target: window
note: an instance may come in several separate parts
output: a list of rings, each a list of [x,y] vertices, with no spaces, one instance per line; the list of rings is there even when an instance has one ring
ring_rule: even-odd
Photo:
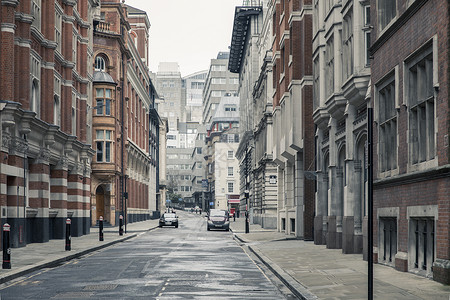
[[[228,182],[227,185],[228,189],[228,193],[233,193],[234,191],[234,183],[232,182]]]
[[[364,6],[364,15],[363,13],[364,21],[364,25],[363,29],[364,39],[365,59],[365,65],[368,66],[370,65],[370,54],[369,50],[371,45],[370,33],[370,7],[371,6],[368,5]]]
[[[216,77],[218,78],[212,78],[212,82],[210,83],[215,84],[226,84],[227,82],[226,78]]]
[[[37,113],[39,112],[39,83],[37,80],[33,80],[31,94],[30,110],[34,112]]]
[[[96,114],[100,116],[101,115],[111,116],[111,112],[112,90],[110,89],[97,88],[96,91]]]
[[[409,146],[410,160],[411,164],[417,164],[434,159],[436,154],[435,145],[435,104],[433,82],[433,55],[431,47],[428,47],[407,63],[407,80],[405,85],[407,86],[407,95],[409,118]]]
[[[73,91],[72,96],[72,100],[71,117],[71,123],[72,135],[76,136],[77,122],[76,106],[77,102],[76,95]]]
[[[62,40],[61,42],[62,23],[62,11],[60,7],[55,2],[55,41],[57,45],[56,51],[57,50],[60,54],[61,52],[61,48]]]
[[[314,109],[318,108],[320,105],[320,69],[319,56],[318,56],[314,59],[313,66],[313,93]]]
[[[432,267],[435,260],[435,223],[434,218],[430,217],[422,217],[420,218],[410,218],[410,230],[409,228],[410,235],[410,257],[413,263],[412,268],[420,270],[425,270],[427,275],[432,273]]]
[[[72,41],[72,62],[76,63],[77,61],[77,52],[78,42],[77,33],[74,32],[73,34]]]
[[[233,167],[228,167],[228,172],[227,176],[234,176]]]
[[[112,156],[112,143],[113,145],[112,136],[112,131],[108,130],[96,130],[96,135],[97,157],[97,162],[111,162]]]
[[[380,218],[379,221],[380,230],[379,231],[379,254],[380,252],[379,259],[380,261],[390,265],[395,265],[395,255],[397,252],[397,223],[396,218]]]
[[[228,134],[227,137],[227,142],[230,143],[234,143],[235,137],[235,135],[233,134]]]
[[[226,105],[225,107],[225,111],[230,111],[228,112],[236,111],[236,106],[234,105]]]
[[[55,126],[56,125],[60,125],[60,117],[61,113],[60,108],[60,100],[58,96],[56,94],[54,97],[53,114],[53,118]]]
[[[379,104],[379,157],[380,171],[383,172],[395,169],[397,168],[397,115],[395,107],[396,100],[395,81],[393,75],[391,78],[381,85],[378,92]]]
[[[393,20],[396,15],[396,0],[378,0],[378,15],[379,29],[382,30]]]
[[[350,11],[344,18],[343,22],[342,41],[342,53],[341,51],[343,79],[345,80],[350,77],[353,73],[353,63],[354,59],[353,50],[353,25],[352,14]]]
[[[54,76],[54,99],[53,116],[53,120],[54,124],[60,126],[61,124],[61,103],[60,99],[61,91],[61,80],[58,76]]]
[[[223,93],[221,92],[223,91],[213,90],[211,94],[211,96],[216,97],[221,97]]]
[[[41,29],[41,0],[32,0],[31,5],[31,13],[33,17],[32,25],[40,31]]]
[[[103,57],[99,56],[98,55],[95,59],[95,70],[97,71],[101,71],[105,72],[106,68],[104,67],[106,67],[105,60]]]
[[[226,71],[226,66],[224,65],[213,65],[212,67],[212,71]]]
[[[326,96],[327,98],[331,96],[333,94],[334,90],[334,41],[332,36],[327,42],[326,45],[325,57],[326,79]]]
[[[234,154],[233,151],[228,151],[227,158],[229,159],[233,159],[234,158]]]
[[[31,81],[30,109],[30,110],[36,113],[36,117],[40,118],[40,86],[41,66],[41,62],[39,58],[32,54],[31,57],[30,75]]]

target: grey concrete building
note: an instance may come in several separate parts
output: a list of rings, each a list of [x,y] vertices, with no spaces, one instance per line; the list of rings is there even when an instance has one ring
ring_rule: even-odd
[[[204,166],[204,154],[206,131],[206,127],[203,125],[199,125],[198,128],[194,144],[194,146],[191,150],[192,172],[192,179],[191,177],[192,185],[192,197],[194,201],[194,205],[199,207],[204,210],[206,206],[204,194],[204,184],[206,184],[205,178],[204,176],[205,174],[203,166]]]
[[[205,86],[203,92],[203,106],[202,123],[206,125],[210,123],[216,109],[222,97],[226,95],[236,96],[238,88],[238,75],[228,71],[228,64],[229,52],[219,52],[216,58],[211,60],[211,62],[205,82]]]
[[[203,92],[205,81],[208,71],[202,71],[196,72],[187,76],[183,77],[183,84],[186,96],[186,122],[195,122],[202,123],[203,103]]]
[[[239,162],[235,155],[239,144],[239,133],[238,129],[239,125],[239,98],[231,96],[223,96],[210,122],[207,126],[207,134],[205,139],[206,147],[204,156],[206,161],[205,164],[205,179],[207,179],[208,186],[205,194],[207,206],[206,209],[214,208],[226,210],[233,208],[240,211],[239,202],[240,181],[239,170]]]
[[[367,215],[367,177],[365,155],[365,146],[367,138],[366,125],[367,92],[370,76],[368,48],[370,41],[370,30],[369,3],[364,1],[319,1],[314,1],[313,44],[314,122],[317,127],[316,136],[316,214],[314,224],[316,244],[326,244],[328,248],[342,248],[343,253],[363,253],[363,222]]]
[[[168,193],[181,195],[181,200],[178,202],[182,202],[181,206],[189,206],[193,203],[192,196],[192,173],[191,148],[167,148],[166,153],[166,162],[167,170],[166,177],[167,187]]]

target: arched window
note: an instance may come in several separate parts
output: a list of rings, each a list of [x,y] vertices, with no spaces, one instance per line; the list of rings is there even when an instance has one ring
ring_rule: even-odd
[[[95,59],[95,69],[96,71],[100,71],[105,72],[106,68],[106,64],[105,59],[101,56],[97,56]]]

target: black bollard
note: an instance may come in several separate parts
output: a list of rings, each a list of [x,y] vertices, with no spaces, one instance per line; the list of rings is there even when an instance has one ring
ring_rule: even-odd
[[[247,210],[245,213],[246,220],[245,221],[245,233],[249,233],[249,215]]]
[[[119,235],[122,236],[123,234],[123,217],[121,214],[119,217]]]
[[[71,249],[71,220],[72,219],[68,218],[66,220],[66,240],[65,249],[66,251],[70,251]]]
[[[100,216],[99,223],[99,241],[104,241],[103,230],[103,218],[104,217]]]
[[[5,269],[11,269],[11,262],[10,258],[11,254],[10,243],[10,225],[6,222],[3,227],[3,261],[2,268]]]

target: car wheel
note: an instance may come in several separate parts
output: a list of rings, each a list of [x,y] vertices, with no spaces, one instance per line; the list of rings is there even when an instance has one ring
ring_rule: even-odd
[[[178,225],[175,225],[175,228],[178,228]]]
[[[207,227],[207,231],[210,231],[210,229],[211,228]]]
[[[229,231],[229,228],[224,229],[227,231]]]
[[[158,225],[159,228],[163,227],[161,226],[163,225]]]

